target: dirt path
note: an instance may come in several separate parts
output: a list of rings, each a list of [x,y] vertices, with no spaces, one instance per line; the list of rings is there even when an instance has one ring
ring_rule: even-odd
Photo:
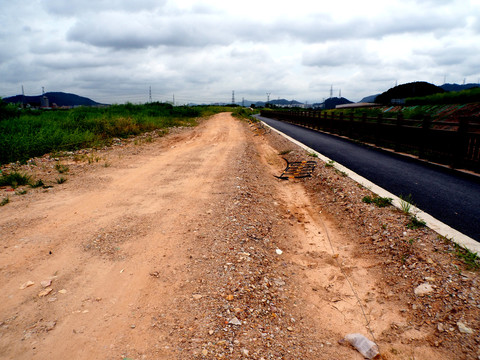
[[[278,150],[266,137],[256,136],[246,124],[223,112],[196,127],[142,145],[113,150],[108,155],[109,167],[97,165],[70,177],[68,181],[50,191],[29,194],[0,208],[1,249],[0,254],[0,359],[214,359],[363,359],[353,348],[337,342],[348,333],[359,332],[377,340],[385,359],[451,359],[453,350],[436,346],[429,340],[433,329],[410,326],[407,299],[393,296],[385,281],[378,260],[361,252],[353,233],[322,212],[322,206],[311,199],[302,179],[286,182],[273,178],[285,167]],[[478,356],[469,351],[463,358]]]

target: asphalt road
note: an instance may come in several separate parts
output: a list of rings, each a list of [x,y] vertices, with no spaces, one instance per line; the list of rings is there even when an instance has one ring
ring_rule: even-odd
[[[354,143],[345,139],[268,118],[256,116],[260,120],[344,166],[398,196],[405,196],[412,195],[413,203],[419,208],[453,228],[480,242],[480,178],[423,162],[394,153],[390,153]]]

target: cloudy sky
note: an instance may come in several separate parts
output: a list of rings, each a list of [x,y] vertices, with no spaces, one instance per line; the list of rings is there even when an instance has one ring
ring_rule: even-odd
[[[26,95],[39,95],[42,90],[71,92],[103,103],[148,102],[150,86],[153,101],[171,101],[174,95],[176,103],[229,102],[235,90],[235,100],[265,101],[269,92],[270,99],[285,98],[318,103],[330,95],[331,87],[335,96],[341,95],[353,101],[387,90],[395,85],[415,81],[426,81],[439,85],[445,83],[480,82],[480,0],[337,0],[326,1],[304,0],[288,1],[244,0],[235,2],[219,0],[0,0],[0,97],[19,95],[23,84]]]

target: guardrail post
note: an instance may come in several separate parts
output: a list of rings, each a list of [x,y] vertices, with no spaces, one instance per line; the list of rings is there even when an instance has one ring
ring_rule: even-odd
[[[375,143],[377,146],[380,145],[381,139],[381,133],[382,133],[381,129],[383,125],[382,123],[383,121],[383,115],[381,112],[377,117],[377,123],[376,130]]]
[[[337,129],[336,133],[340,135],[344,135],[344,113],[342,112],[340,112],[339,117],[339,121],[337,121]]]
[[[397,115],[396,124],[396,131],[394,136],[395,138],[395,149],[393,149],[397,152],[400,151],[402,142],[402,131],[403,119],[403,115],[400,111]]]
[[[422,133],[421,140],[419,146],[419,157],[422,158],[427,158],[426,150],[429,149],[430,145],[430,135],[431,119],[429,115],[425,115],[422,122]]]
[[[353,110],[350,114],[349,118],[348,135],[349,138],[352,138],[353,131],[354,125],[354,113]]]
[[[459,122],[454,151],[454,155],[453,162],[452,166],[457,168],[463,166],[463,160],[466,155],[468,148],[468,124],[469,122],[467,117],[460,117]]]
[[[334,126],[335,120],[335,112],[331,112],[330,122],[329,131],[335,133],[335,124]]]

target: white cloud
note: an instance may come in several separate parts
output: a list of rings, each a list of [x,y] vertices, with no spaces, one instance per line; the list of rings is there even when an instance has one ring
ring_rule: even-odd
[[[264,100],[266,91],[277,97],[313,101],[328,97],[332,84],[336,94],[342,89],[342,95],[354,100],[386,90],[395,84],[418,80],[441,83],[446,73],[449,81],[463,81],[464,77],[479,79],[480,5],[479,0],[405,0],[383,1],[379,0],[320,2],[278,0],[274,3],[249,0],[234,4],[223,0],[94,0],[20,0],[13,2],[3,2],[0,10],[0,79],[0,97],[17,94],[23,83],[30,94],[39,93],[43,85],[49,90],[75,92],[104,102],[147,101],[149,86],[160,101],[170,99],[174,94],[183,101],[229,101],[233,89],[237,99]]]

